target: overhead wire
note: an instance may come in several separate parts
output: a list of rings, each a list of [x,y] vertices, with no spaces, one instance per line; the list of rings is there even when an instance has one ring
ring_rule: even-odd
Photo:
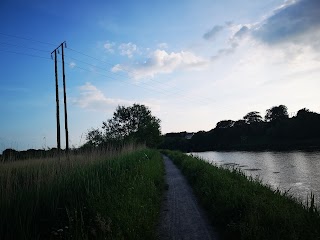
[[[77,53],[82,55],[93,59],[107,64],[111,66],[115,66],[113,65],[115,64],[108,61],[102,60],[97,58],[81,52],[71,48],[67,48],[70,50]],[[166,83],[164,83],[160,81],[158,81],[154,79],[147,79],[151,81],[158,82],[158,83],[169,87],[173,87],[177,88],[176,87]],[[134,74],[133,71],[126,69],[128,70],[122,70],[130,74]],[[184,90],[180,89],[178,90],[182,91]]]
[[[94,73],[105,77],[114,79],[115,80],[120,80],[118,79],[117,79],[111,76],[106,75],[102,73],[98,72],[83,68],[78,66],[73,66],[76,68],[78,68],[82,70]],[[134,86],[134,87],[146,89],[146,90],[150,91],[150,89],[143,86],[134,84],[130,82],[125,81],[121,81],[121,83]],[[172,96],[163,92],[158,91],[153,89],[152,91],[162,94],[169,96]]]
[[[152,79],[147,79],[149,80],[171,88],[170,94],[167,89],[159,88],[159,86],[156,87],[151,84],[144,82],[140,82],[140,85],[134,84],[130,82],[121,80],[122,83],[129,84],[134,86],[143,88],[149,91],[153,91],[168,96],[172,96],[173,94],[178,95],[190,101],[197,102],[197,99],[192,99],[180,93],[182,90],[159,81]],[[0,32],[0,35],[35,42],[48,45],[55,46],[55,44],[24,37],[8,34]],[[113,66],[114,64],[107,61],[102,60],[69,47],[65,49],[67,49],[74,52],[90,58],[107,64]],[[44,57],[32,54],[27,53],[8,50],[0,50],[0,51],[5,52],[28,56],[33,57],[41,58],[51,60],[51,58]],[[0,44],[4,44],[10,46],[22,47],[25,48],[37,51],[46,52],[50,52],[45,50],[30,47],[22,46],[22,45],[0,42]],[[102,70],[107,71],[106,69],[100,67],[72,57],[69,57],[74,60]],[[120,79],[96,72],[94,73],[116,80]],[[132,79],[134,78],[129,76],[124,76],[119,73],[111,73],[115,75]],[[74,67],[87,71],[93,71],[77,66]],[[172,87],[179,91],[172,94]],[[133,74],[133,72],[129,70],[123,70],[129,74]],[[151,88],[142,87],[141,83],[142,84]],[[200,101],[206,104],[209,102]]]
[[[55,44],[47,42],[37,40],[30,38],[23,37],[9,34],[0,32],[0,35],[11,37],[19,39],[28,40],[26,41],[31,41],[43,44],[55,46]]]
[[[22,45],[8,43],[4,42],[0,42],[0,44],[10,46],[19,47],[27,49],[29,49],[37,51],[44,52],[48,53],[49,52],[50,54],[50,51],[46,50],[40,49],[35,48]]]
[[[180,97],[182,97],[191,102],[198,103],[200,99],[192,99],[187,97],[187,96],[177,93],[173,93],[171,89],[171,91],[169,91],[166,89],[161,88],[153,86],[154,85],[144,82],[140,82],[139,86],[130,82],[124,81],[120,79],[121,82],[123,83],[132,85],[136,87],[140,87],[150,91],[156,92],[167,96],[170,97],[175,94],[176,95],[180,95]],[[90,63],[71,57],[65,55],[67,58],[75,60],[88,65],[102,70],[107,72],[109,71],[105,69]],[[81,68],[82,70],[90,71],[96,74],[97,74],[110,78],[114,80],[120,80],[113,76],[107,75],[97,72]],[[132,77],[124,76],[118,73],[111,73],[112,75],[116,75],[118,76],[132,79]],[[142,87],[142,85],[152,87],[150,88]],[[202,104],[208,104],[207,102],[203,102],[202,100]],[[80,68],[76,65],[75,67]]]
[[[167,94],[168,90],[166,89],[161,88],[157,87],[158,88],[157,92],[164,93],[162,91],[166,92],[167,93],[165,95],[170,96],[171,96],[174,94],[187,99],[187,100],[192,101],[198,103],[198,102],[202,102],[202,104],[208,104],[208,99],[205,99],[207,101],[203,101],[204,99],[192,99],[180,93],[183,90],[180,90],[176,88],[179,91],[177,92],[172,93],[172,88],[174,88],[176,87],[174,87],[167,85],[166,86],[171,88],[171,90],[168,91],[171,92],[171,94]],[[76,61],[92,66],[96,68],[101,69],[104,71],[108,71],[106,69],[84,61],[72,57],[68,57]],[[76,52],[83,55],[91,58],[105,63],[111,66],[113,66],[114,65],[110,63],[91,56],[87,54],[82,53],[79,51],[72,49],[72,51]],[[117,75],[119,76],[128,78],[133,79],[133,77],[127,76],[125,76],[119,73],[112,73],[113,75]],[[140,82],[140,84],[146,85],[151,87],[154,88],[156,87],[153,85],[145,82]],[[123,70],[129,74],[133,72],[131,72],[128,70]],[[159,82],[160,84],[164,85],[166,85],[160,82]],[[148,80],[153,81],[152,79],[148,79]],[[158,90],[160,89],[161,91],[162,92],[158,91]],[[154,89],[151,90],[155,91]],[[71,49],[69,48],[68,48],[69,50]]]
[[[71,57],[65,55],[65,57],[79,62],[86,64],[95,68],[102,69],[100,70],[107,71],[105,68],[100,67],[93,64],[88,63],[84,61]],[[111,73],[114,75],[118,75],[118,76],[127,78],[127,76],[123,76],[117,73]],[[116,78],[109,75],[108,76],[104,75],[107,77],[111,78],[115,80],[119,80],[120,79],[116,79]],[[142,83],[142,84],[153,87],[155,87],[150,84],[144,83]],[[134,84],[133,84],[133,85],[137,86]],[[158,92],[160,92],[159,90]]]
[[[135,84],[127,81],[123,81],[121,80],[120,79],[121,83],[133,86],[138,88],[142,88],[148,91],[150,91],[150,90],[157,93],[165,95],[169,97],[173,96],[172,95],[166,92],[157,90],[158,89],[151,89],[144,86],[138,85]],[[76,65],[76,66],[73,67],[89,72],[93,72],[92,73],[100,75],[109,78],[107,79],[120,80],[112,76],[108,75],[98,72],[88,69],[80,67]],[[153,85],[148,85],[151,86]],[[189,100],[191,99],[186,99]]]
[[[45,59],[49,60],[53,60],[51,58],[47,57],[40,56],[27,53],[18,52],[9,50],[4,50],[0,49],[1,52],[13,53],[15,54],[28,56],[33,57]]]

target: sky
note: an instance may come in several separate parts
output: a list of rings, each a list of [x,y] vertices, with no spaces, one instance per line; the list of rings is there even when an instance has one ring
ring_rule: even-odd
[[[54,62],[50,53],[66,40],[65,65],[68,119],[70,146],[77,147],[84,143],[86,133],[93,128],[101,128],[103,122],[110,118],[118,105],[128,106],[137,103],[147,105],[154,115],[161,119],[161,133],[186,131],[193,132],[213,129],[220,120],[240,120],[250,111],[258,111],[263,117],[267,109],[281,104],[285,105],[292,117],[299,109],[306,108],[320,113],[320,0],[266,0],[262,1],[242,0],[213,1],[209,0],[153,0],[121,1],[111,0],[79,1],[19,0],[0,0],[0,152],[7,148],[22,150],[31,148],[38,149],[56,147],[56,103]],[[62,147],[65,147],[61,50],[57,54]]]

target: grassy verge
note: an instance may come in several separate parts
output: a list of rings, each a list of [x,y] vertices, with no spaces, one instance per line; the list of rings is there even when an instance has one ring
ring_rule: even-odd
[[[160,153],[156,151],[143,149],[129,153],[123,153],[115,157],[113,153],[111,157],[97,155],[77,156],[69,160],[63,159],[59,162],[57,159],[37,160],[9,163],[0,165],[0,239],[153,239],[160,206],[164,170]]]
[[[186,176],[190,184],[193,188],[201,203],[208,213],[214,225],[218,227],[225,239],[243,239],[247,240],[256,239],[264,239],[268,240],[273,239],[288,239],[292,240],[297,239],[320,239],[320,216],[317,210],[312,203],[308,208],[304,206],[293,198],[277,191],[274,191],[257,181],[247,177],[238,170],[228,170],[214,166],[202,160],[176,152],[165,151]]]

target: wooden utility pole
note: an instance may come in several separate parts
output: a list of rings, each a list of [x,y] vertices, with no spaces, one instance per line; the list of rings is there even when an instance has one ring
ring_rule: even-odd
[[[61,147],[60,132],[60,122],[59,101],[59,96],[58,81],[58,77],[57,56],[57,50],[59,54],[59,48],[61,48],[62,54],[62,62],[63,80],[64,100],[64,105],[65,123],[65,127],[66,147],[66,152],[68,155],[69,151],[69,146],[68,127],[67,108],[66,87],[65,73],[64,52],[64,47],[66,47],[66,43],[65,41],[59,45],[51,54],[51,57],[54,52],[55,68],[55,74],[56,94],[56,108],[57,128],[57,146],[59,158],[60,158]]]
[[[68,125],[67,110],[67,106],[66,89],[65,72],[64,54],[64,47],[66,47],[66,42],[62,42],[60,46],[61,46],[62,54],[62,62],[63,76],[63,80],[64,98],[64,104],[65,122],[65,128],[66,146],[66,152],[68,155],[69,151],[69,144],[68,129]]]
[[[58,77],[57,57],[57,49],[56,49],[50,54],[54,53],[55,69],[55,78],[56,96],[56,111],[57,129],[57,147],[59,158],[60,158],[61,145],[60,138],[60,122],[59,105],[59,100]]]

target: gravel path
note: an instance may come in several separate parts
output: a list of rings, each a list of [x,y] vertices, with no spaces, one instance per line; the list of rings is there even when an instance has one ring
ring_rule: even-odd
[[[162,240],[174,239],[175,240],[184,240],[188,239],[193,240],[199,239],[204,240],[210,239],[214,240],[218,239],[217,235],[212,228],[204,212],[200,207],[191,189],[186,180],[179,170],[167,156],[163,156],[166,170],[166,181],[168,185],[168,189],[165,193],[164,202],[163,200],[160,216],[160,223],[158,229],[158,238]]]

